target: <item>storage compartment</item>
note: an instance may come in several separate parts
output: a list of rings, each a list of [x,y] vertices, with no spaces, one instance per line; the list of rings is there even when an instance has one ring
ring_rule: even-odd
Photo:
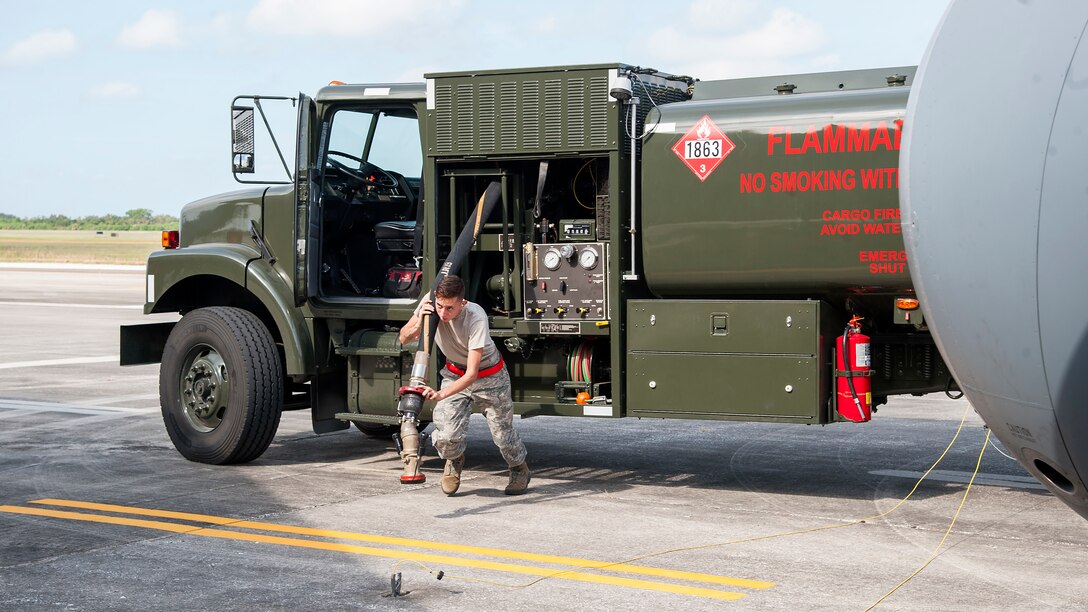
[[[629,339],[627,391],[627,413],[632,416],[750,420],[814,423],[828,423],[829,363],[833,335],[830,307],[818,301],[706,300],[634,300],[628,303]]]

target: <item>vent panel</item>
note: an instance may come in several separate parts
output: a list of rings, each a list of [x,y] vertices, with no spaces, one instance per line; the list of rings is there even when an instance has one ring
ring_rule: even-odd
[[[484,83],[479,86],[478,105],[479,129],[478,133],[479,143],[478,147],[480,151],[494,153],[496,148],[496,129],[497,113],[495,91],[496,93],[496,83]]]
[[[544,136],[544,149],[562,149],[563,141],[563,81],[559,79],[551,79],[544,82],[544,113],[545,117]]]
[[[540,104],[539,81],[527,81],[523,83],[522,108],[522,114],[523,124],[521,149],[540,150]]]
[[[593,148],[603,148],[608,146],[608,121],[609,99],[608,95],[609,81],[606,76],[591,78],[588,94],[590,111],[589,126],[589,146]]]
[[[626,149],[623,119],[625,108],[609,98],[610,72],[624,67],[615,65],[594,65],[510,71],[448,73],[434,77],[434,106],[431,110],[430,154],[445,157],[568,155],[599,154]],[[654,101],[659,104],[686,99],[685,85],[655,76],[636,80],[635,93],[642,99],[637,111],[641,120],[652,107],[648,94],[652,90]]]
[[[453,149],[453,123],[452,100],[452,86],[436,86],[435,91],[436,115],[435,149],[437,153],[451,153]]]
[[[459,151],[472,151],[475,147],[476,123],[474,109],[474,88],[472,84],[462,84],[457,86],[455,103],[456,131],[456,146]]]
[[[501,83],[499,95],[500,117],[500,148],[505,151],[510,151],[518,149],[518,83],[510,81]]]

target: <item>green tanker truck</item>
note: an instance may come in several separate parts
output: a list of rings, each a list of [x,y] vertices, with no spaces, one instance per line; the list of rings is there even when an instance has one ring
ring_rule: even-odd
[[[328,85],[311,98],[238,97],[232,106],[234,176],[251,188],[193,202],[182,210],[179,231],[164,233],[164,249],[148,257],[145,313],[180,312],[180,321],[122,327],[121,365],[161,362],[160,390],[164,422],[177,449],[190,460],[234,464],[261,456],[275,434],[281,410],[310,408],[316,433],[356,426],[371,436],[395,435],[404,419],[397,401],[412,375],[414,347],[400,346],[397,332],[427,291],[489,186],[498,199],[459,265],[469,298],[488,310],[492,333],[510,371],[516,410],[523,417],[546,415],[605,418],[640,417],[822,424],[865,421],[890,396],[956,389],[925,325],[909,274],[898,212],[898,157],[912,67],[705,82],[621,63],[428,74],[423,84]],[[294,163],[279,155],[288,179],[273,183],[253,178],[266,105],[287,100],[298,107]],[[429,369],[432,383],[442,357],[435,355]]]

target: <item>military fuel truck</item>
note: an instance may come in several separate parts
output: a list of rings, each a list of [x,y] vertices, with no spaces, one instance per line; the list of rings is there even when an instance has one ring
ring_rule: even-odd
[[[282,410],[308,408],[319,434],[354,425],[371,436],[395,436],[404,417],[397,404],[412,375],[415,346],[401,346],[397,333],[448,263],[459,236],[488,190],[497,198],[493,212],[477,224],[459,267],[470,300],[482,305],[510,373],[516,410],[523,418],[545,415],[602,418],[639,417],[819,424],[865,422],[889,396],[957,390],[926,326],[912,283],[901,230],[898,190],[899,148],[914,67],[713,81],[704,81],[623,63],[436,73],[417,84],[330,84],[311,97],[239,96],[232,104],[233,176],[242,183],[255,182],[256,138],[269,123],[263,108],[275,101],[298,105],[295,155],[278,154],[287,179],[186,204],[177,231],[164,232],[164,248],[147,259],[145,313],[181,313],[180,321],[122,327],[121,365],[161,362],[160,391],[164,423],[177,449],[190,460],[217,464],[253,461],[271,444]],[[427,377],[433,385],[443,357],[433,353]],[[429,405],[415,419],[429,421]]]

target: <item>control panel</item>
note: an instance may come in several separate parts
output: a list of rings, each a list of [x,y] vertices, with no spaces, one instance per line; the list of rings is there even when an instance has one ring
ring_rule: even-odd
[[[526,265],[525,269],[524,306],[525,318],[533,320],[605,320],[608,312],[606,300],[607,286],[608,254],[605,242],[563,242],[555,244],[529,244],[525,246]]]

